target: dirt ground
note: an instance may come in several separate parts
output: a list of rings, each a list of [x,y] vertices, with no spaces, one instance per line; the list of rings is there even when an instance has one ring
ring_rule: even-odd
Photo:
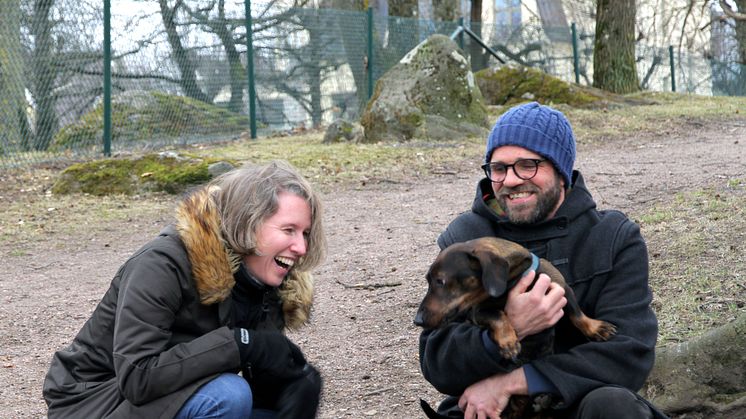
[[[291,335],[326,378],[320,416],[324,418],[371,417],[384,418],[420,418],[419,397],[434,403],[441,398],[420,375],[417,348],[419,330],[411,322],[426,288],[424,273],[437,252],[436,237],[453,217],[470,207],[475,185],[480,176],[476,159],[453,169],[454,175],[445,170],[406,182],[381,180],[324,193],[330,256],[315,273],[317,292],[311,325]],[[166,202],[161,208],[129,223],[113,223],[94,235],[83,227],[62,237],[49,238],[54,247],[43,240],[28,241],[18,236],[0,243],[0,418],[44,418],[46,409],[41,396],[42,383],[52,353],[66,345],[89,316],[119,265],[170,220],[172,202]],[[580,146],[576,167],[584,173],[588,185],[601,208],[619,208],[629,213],[671,198],[677,192],[706,186],[721,187],[729,179],[746,176],[746,119],[717,125],[697,122],[671,129],[669,135],[601,146]],[[31,192],[44,196],[42,188]]]

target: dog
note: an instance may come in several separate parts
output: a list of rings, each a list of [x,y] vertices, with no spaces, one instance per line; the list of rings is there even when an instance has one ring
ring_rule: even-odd
[[[566,317],[587,338],[597,341],[606,341],[616,333],[616,327],[610,323],[588,317],[581,310],[572,289],[567,285],[561,273],[548,261],[537,257],[524,247],[511,241],[493,237],[485,237],[451,245],[439,253],[427,272],[428,290],[419,307],[414,321],[415,325],[428,329],[439,328],[457,319],[463,319],[487,328],[492,338],[499,347],[501,356],[507,359],[516,359],[521,352],[521,344],[504,310],[509,290],[530,270],[534,270],[537,278],[543,272],[564,289],[567,302],[563,310]]]

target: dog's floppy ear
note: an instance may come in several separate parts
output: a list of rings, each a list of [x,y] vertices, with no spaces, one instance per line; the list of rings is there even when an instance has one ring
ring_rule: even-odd
[[[482,282],[485,289],[491,297],[498,297],[505,293],[509,276],[509,265],[505,259],[498,256],[493,252],[486,249],[475,248],[471,253],[479,260],[482,271]]]

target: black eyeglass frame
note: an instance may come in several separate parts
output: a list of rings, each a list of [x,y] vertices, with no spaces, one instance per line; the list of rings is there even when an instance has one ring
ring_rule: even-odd
[[[518,159],[512,164],[505,164],[496,162],[484,163],[481,167],[484,172],[486,177],[493,183],[500,183],[504,182],[505,178],[507,177],[508,169],[512,168],[515,175],[520,179],[525,180],[529,180],[535,177],[538,173],[539,165],[543,162],[548,160],[546,159]],[[525,177],[518,173],[515,166],[525,161],[532,161],[535,165],[534,171],[531,176]],[[491,169],[493,164],[497,164],[505,168],[505,176],[501,180],[497,181],[491,178]]]

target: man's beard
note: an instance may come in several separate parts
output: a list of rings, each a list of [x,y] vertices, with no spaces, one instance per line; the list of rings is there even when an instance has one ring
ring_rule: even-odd
[[[546,192],[542,192],[534,185],[523,186],[518,188],[501,190],[497,200],[498,204],[503,210],[510,221],[515,224],[531,224],[546,220],[556,208],[561,196],[561,185],[558,179]],[[509,194],[523,191],[535,192],[537,196],[536,204],[529,212],[521,211],[524,206],[515,207],[511,207],[506,204]]]

